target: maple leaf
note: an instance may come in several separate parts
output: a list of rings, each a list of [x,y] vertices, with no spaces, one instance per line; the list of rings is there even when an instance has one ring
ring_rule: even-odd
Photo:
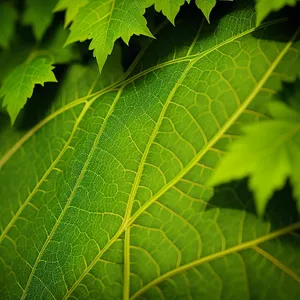
[[[209,182],[213,186],[233,180],[240,179],[250,175],[249,184],[249,188],[254,192],[257,210],[261,216],[264,212],[268,201],[276,190],[283,188],[288,177],[290,177],[294,187],[294,195],[298,202],[298,207],[300,212],[300,112],[292,108],[281,102],[274,101],[268,104],[269,112],[273,118],[259,123],[249,125],[243,128],[245,135],[233,143],[229,151],[223,158]]]
[[[46,82],[56,82],[55,74],[51,71],[55,68],[51,64],[51,60],[46,58],[40,57],[36,57],[35,59],[29,60],[15,68],[5,79],[1,87],[0,92],[0,99],[3,98],[3,107],[7,106],[7,110],[10,116],[12,125],[14,123],[19,112],[23,108],[25,104],[27,99],[31,97],[33,92],[34,87],[37,83],[42,85]]]

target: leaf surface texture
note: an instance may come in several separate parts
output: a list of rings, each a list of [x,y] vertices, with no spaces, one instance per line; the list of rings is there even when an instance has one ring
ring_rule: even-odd
[[[225,186],[214,191],[205,184],[229,145],[241,133],[240,126],[250,122],[264,120],[266,113],[261,99],[271,99],[274,92],[281,89],[281,82],[294,79],[299,69],[299,45],[297,32],[281,30],[286,26],[284,20],[273,20],[255,30],[255,11],[239,2],[236,8],[220,20],[211,20],[211,25],[199,17],[185,27],[185,38],[174,39],[183,28],[168,26],[161,31],[160,38],[147,48],[129,70],[111,86],[102,85],[102,78],[84,75],[85,68],[78,66],[67,78],[49,114],[20,140],[13,135],[8,140],[9,131],[2,132],[3,155],[0,161],[0,182],[6,188],[0,190],[1,219],[0,253],[1,283],[0,292],[3,297],[65,299],[69,297],[81,299],[189,299],[226,299],[234,296],[239,299],[294,299],[299,293],[299,234],[300,224],[297,216],[277,215],[278,207],[269,210],[268,218],[261,220],[254,215],[252,198],[242,183],[237,186]],[[162,52],[153,51],[161,46]]]

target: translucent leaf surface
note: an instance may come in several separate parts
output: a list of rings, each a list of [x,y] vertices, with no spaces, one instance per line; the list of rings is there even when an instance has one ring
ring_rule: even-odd
[[[115,41],[121,37],[128,44],[130,37],[134,34],[138,35],[142,34],[148,36],[152,36],[146,25],[146,21],[143,16],[146,6],[146,0],[138,0],[134,1],[130,0],[90,0],[87,5],[80,9],[71,27],[71,32],[66,44],[78,41],[84,41],[88,39],[92,39],[89,49],[93,50],[99,66],[100,72],[108,56],[111,52]]]
[[[4,130],[0,136],[5,142],[1,144],[0,177],[0,211],[1,232],[0,241],[0,293],[3,298],[80,299],[230,299],[295,299],[300,292],[299,235],[300,224],[297,217],[287,208],[295,203],[284,193],[275,196],[286,198],[285,211],[277,207],[270,208],[265,219],[258,218],[254,213],[252,200],[244,185],[222,187],[215,192],[205,184],[228,145],[239,135],[241,125],[265,118],[264,105],[281,86],[281,80],[292,80],[299,71],[299,48],[298,33],[288,27],[283,19],[271,21],[255,30],[255,12],[238,1],[234,10],[209,25],[203,17],[193,17],[183,26],[165,28],[149,48],[145,49],[124,77],[110,87],[100,88],[98,79],[82,76],[80,82],[85,88],[67,82],[61,89],[61,94],[46,117],[19,140]]]
[[[246,176],[250,176],[249,183],[250,189],[254,192],[258,214],[263,215],[268,201],[276,190],[282,189],[286,183],[287,178],[291,177],[294,187],[296,199],[300,204],[300,196],[299,191],[300,181],[300,113],[280,102],[273,102],[269,104],[269,110],[274,119],[255,124],[250,125],[244,128],[245,135],[234,143],[231,147],[228,154],[222,159],[210,182],[214,185],[230,181],[234,179],[240,179]]]
[[[209,17],[212,10],[216,4],[216,1],[218,0],[196,0],[196,2],[197,6],[201,9],[205,16],[208,21],[209,21]]]
[[[155,8],[158,12],[162,11],[162,12],[174,25],[174,22],[175,18],[179,11],[181,6],[184,4],[185,0],[146,0],[149,2],[149,6],[153,4],[154,3],[155,4]]]
[[[256,24],[258,25],[262,24],[261,23],[271,12],[278,11],[283,8],[283,7],[288,5],[293,6],[295,6],[297,2],[297,0],[271,0],[273,1],[265,0],[256,0],[256,7],[257,17]]]

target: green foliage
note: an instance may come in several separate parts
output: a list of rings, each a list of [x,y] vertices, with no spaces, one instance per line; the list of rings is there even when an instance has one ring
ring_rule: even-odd
[[[0,47],[7,48],[8,48],[14,33],[15,23],[17,19],[17,13],[14,7],[5,2],[4,3],[0,3],[0,21],[1,25],[0,38]]]
[[[169,19],[172,24],[174,24],[175,18],[179,11],[181,6],[184,4],[185,0],[172,0],[174,1],[166,0],[160,0],[162,1],[154,0],[156,1],[151,0],[147,0],[148,2],[149,3],[145,6],[147,7],[150,6],[154,3],[155,8],[158,12],[162,11],[163,14]]]
[[[35,84],[40,84],[42,85],[46,82],[56,82],[56,79],[52,71],[53,67],[50,60],[46,58],[38,57],[29,60],[15,68],[4,81],[1,87],[0,92],[0,100],[3,96],[3,106],[7,106],[7,110],[11,118],[12,125],[14,123],[17,116],[19,112],[24,106],[28,97],[29,99],[32,95]]]
[[[57,1],[58,0],[49,0],[45,1],[37,0],[26,0],[26,9],[24,13],[24,19],[23,17],[24,24],[27,24],[32,26],[34,34],[37,40],[40,40],[52,22],[53,16],[52,11],[54,8]]]
[[[181,5],[186,1],[182,0],[139,0],[135,1],[129,0],[118,0],[114,1],[102,0],[89,0],[85,6],[83,1],[77,2],[71,13],[70,8],[73,5],[69,2],[63,1],[58,2],[58,10],[68,8],[66,19],[66,25],[74,18],[74,22],[71,27],[71,32],[66,44],[91,39],[90,49],[93,50],[98,63],[100,72],[108,56],[112,51],[114,43],[118,38],[122,38],[127,45],[132,35],[143,35],[153,37],[146,25],[146,21],[143,15],[147,7],[153,5],[158,12],[162,12],[173,24]],[[197,0],[196,4],[203,12],[208,21],[212,8],[216,5],[216,0]],[[77,15],[78,7],[82,8]]]
[[[275,190],[282,189],[286,183],[286,179],[290,176],[293,185],[295,198],[298,202],[298,207],[300,212],[300,112],[292,109],[280,102],[271,102],[269,105],[269,111],[273,119],[250,125],[244,128],[246,135],[233,143],[227,155],[222,159],[220,164],[216,171],[211,178],[211,183],[215,185],[235,179],[239,179],[250,175],[249,186],[254,193],[258,212],[261,216],[264,213],[267,202],[271,197]]]
[[[146,6],[146,0],[137,0],[139,1],[125,0],[110,1],[104,0],[90,0],[88,4],[82,8],[80,10],[71,26],[71,33],[66,43],[68,44],[77,41],[84,41],[88,39],[93,39],[90,45],[90,49],[94,50],[94,55],[97,59],[100,73],[108,56],[112,51],[114,43],[120,36],[127,44],[130,38],[133,34],[139,35],[142,34],[148,36],[152,36],[146,25],[146,21],[142,15],[144,14]]]
[[[30,27],[21,26],[9,43],[12,51],[0,50],[0,83],[5,105],[14,121],[21,106],[25,106],[12,127],[6,114],[0,113],[0,297],[4,299],[242,299],[296,299],[300,293],[300,223],[295,200],[299,199],[299,134],[289,135],[290,130],[299,126],[299,109],[300,31],[290,20],[294,10],[272,15],[257,28],[256,23],[255,3],[250,0],[218,3],[211,14],[214,1],[95,0],[78,1],[53,2],[54,11],[66,10],[65,22],[58,14],[37,41]],[[226,181],[250,175],[250,179],[267,173],[250,192],[245,181],[241,180],[212,188],[208,183],[224,176]],[[134,33],[157,38],[138,37],[133,40],[140,53],[116,40],[121,38],[128,43]],[[25,104],[35,84],[55,80],[59,81],[34,90],[32,98]],[[240,161],[232,163],[223,172],[216,168],[226,162],[228,155]],[[91,40],[90,48],[95,50],[96,62],[86,43],[62,46],[71,42]],[[152,18],[151,26],[146,26],[149,10]],[[256,214],[255,205],[264,213],[263,217]],[[288,178],[291,184],[279,190]],[[18,15],[23,15],[22,7],[18,7]],[[63,29],[63,22],[71,28]]]
[[[257,17],[256,22],[257,26],[261,24],[261,22],[271,13],[269,12],[278,11],[287,5],[294,6],[296,5],[297,0],[271,0],[273,1],[267,0],[256,0],[256,5]]]
[[[66,10],[65,22],[65,26],[68,26],[75,18],[80,8],[84,7],[87,3],[88,5],[88,0],[59,0],[56,6],[55,7],[54,11],[59,11]]]
[[[196,0],[196,2],[197,6],[201,9],[205,16],[207,20],[208,21],[209,21],[209,17],[212,10],[216,4],[216,0]]]

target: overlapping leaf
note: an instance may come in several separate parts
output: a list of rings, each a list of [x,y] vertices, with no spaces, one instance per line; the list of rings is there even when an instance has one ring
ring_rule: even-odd
[[[256,9],[257,15],[256,24],[260,26],[261,23],[271,12],[278,11],[283,8],[283,7],[288,5],[291,6],[295,6],[297,2],[297,0],[271,0],[273,1],[265,0],[256,0]]]
[[[146,20],[143,16],[147,7],[153,5],[158,12],[162,12],[173,24],[175,19],[179,11],[180,7],[184,4],[185,0],[177,0],[173,1],[167,0],[111,0],[89,0],[85,6],[83,1],[79,1],[75,7],[71,2],[62,1],[58,3],[56,10],[67,9],[67,23],[74,19],[74,22],[71,27],[71,32],[66,44],[78,41],[84,41],[91,38],[90,50],[93,50],[101,72],[108,55],[112,52],[114,42],[121,37],[127,44],[132,35],[143,35],[153,37],[146,24]],[[216,2],[215,0],[199,0],[195,2],[203,12],[207,19],[209,19],[209,15]]]
[[[212,10],[216,4],[217,0],[196,0],[196,2],[197,6],[201,9],[205,16],[208,21],[209,21],[209,17]]]
[[[273,102],[269,104],[269,110],[273,119],[256,124],[249,125],[243,129],[246,135],[234,143],[228,153],[221,161],[219,166],[213,176],[211,183],[215,185],[235,179],[239,179],[250,175],[249,186],[251,190],[255,193],[255,197],[257,209],[261,216],[264,212],[268,201],[276,190],[282,189],[286,183],[287,178],[290,177],[293,185],[295,198],[298,202],[298,207],[300,212],[300,131],[300,112],[292,109],[280,102]]]
[[[11,118],[12,125],[14,123],[17,116],[27,101],[27,99],[31,97],[36,84],[43,84],[46,82],[51,82],[56,81],[55,77],[52,71],[54,64],[64,64],[72,61],[78,57],[78,51],[74,45],[62,48],[68,33],[59,25],[52,36],[50,36],[37,48],[36,44],[18,36],[13,43],[13,49],[4,51],[0,55],[1,70],[0,73],[0,81],[2,85],[0,89],[0,100],[4,97],[3,105],[7,110]]]
[[[73,84],[62,87],[61,95],[46,118],[29,131],[19,142],[9,145],[8,133],[3,133],[0,138],[5,141],[6,149],[0,161],[0,183],[6,188],[0,190],[1,221],[0,252],[0,293],[4,298],[103,299],[177,299],[199,298],[204,299],[236,298],[241,299],[295,299],[299,293],[299,221],[289,210],[270,209],[265,220],[257,218],[253,211],[251,197],[242,186],[220,188],[215,193],[205,184],[227,147],[240,133],[241,125],[264,118],[264,104],[277,91],[281,89],[281,82],[295,77],[299,69],[300,46],[297,33],[286,25],[283,19],[274,20],[255,30],[255,15],[253,9],[238,0],[233,11],[207,26],[199,16],[187,24],[184,39],[167,40],[181,28],[162,31],[160,39],[144,52],[143,58],[132,67],[121,80],[109,87],[99,89],[97,77],[90,80],[82,74],[80,82],[85,88]],[[293,205],[289,196],[282,194],[287,199],[286,206]],[[156,52],[157,44],[165,46],[162,52]]]

